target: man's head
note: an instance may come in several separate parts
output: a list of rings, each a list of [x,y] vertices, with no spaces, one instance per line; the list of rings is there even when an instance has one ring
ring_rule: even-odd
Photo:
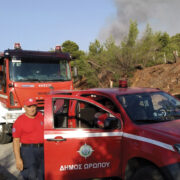
[[[25,100],[24,103],[25,114],[29,117],[32,118],[34,118],[37,112],[37,104],[35,99],[33,98],[29,98]]]

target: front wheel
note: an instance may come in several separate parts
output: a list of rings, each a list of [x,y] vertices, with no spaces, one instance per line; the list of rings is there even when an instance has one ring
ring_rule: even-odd
[[[12,136],[11,135],[7,133],[8,125],[4,124],[0,124],[0,144],[4,144],[8,143],[12,141]]]
[[[164,180],[163,176],[162,175],[156,167],[151,166],[148,166],[141,168],[137,171],[132,179],[133,180]]]

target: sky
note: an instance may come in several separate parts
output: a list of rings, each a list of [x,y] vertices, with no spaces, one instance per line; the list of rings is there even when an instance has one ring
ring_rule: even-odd
[[[44,51],[49,50],[57,45],[62,45],[63,41],[70,40],[78,44],[80,50],[88,51],[89,44],[97,39],[102,42],[111,36],[112,36],[118,44],[128,32],[130,19],[137,21],[139,30],[143,32],[143,31],[148,23],[154,31],[160,31],[169,33],[171,35],[175,35],[176,33],[180,33],[180,22],[177,17],[179,17],[180,13],[179,9],[180,5],[180,0],[0,0],[0,51],[10,48],[11,50],[14,46],[14,43],[17,42],[21,43],[22,49],[31,50],[40,50]]]
[[[89,46],[90,42],[94,42],[97,37],[100,30],[104,25],[106,20],[115,10],[114,6],[113,1],[109,0],[0,0],[0,52],[8,48],[12,49],[14,47],[14,43],[17,42],[21,43],[22,49],[35,50],[49,50],[57,45],[62,45],[63,41],[70,40],[76,42],[81,50],[87,51]]]

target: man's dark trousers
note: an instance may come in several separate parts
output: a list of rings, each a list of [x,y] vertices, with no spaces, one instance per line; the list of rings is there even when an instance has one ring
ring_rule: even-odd
[[[24,180],[44,180],[44,148],[43,146],[39,147],[28,145],[30,146],[21,146],[21,155],[23,162],[23,171],[21,171],[21,175],[23,176]]]

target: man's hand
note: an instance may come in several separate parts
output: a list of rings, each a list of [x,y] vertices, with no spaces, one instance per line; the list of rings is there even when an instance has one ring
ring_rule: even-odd
[[[13,138],[13,148],[16,162],[16,166],[18,170],[22,171],[23,169],[23,163],[22,159],[20,155],[20,138]]]
[[[21,158],[17,159],[16,160],[16,168],[21,171],[23,170],[23,162]]]

